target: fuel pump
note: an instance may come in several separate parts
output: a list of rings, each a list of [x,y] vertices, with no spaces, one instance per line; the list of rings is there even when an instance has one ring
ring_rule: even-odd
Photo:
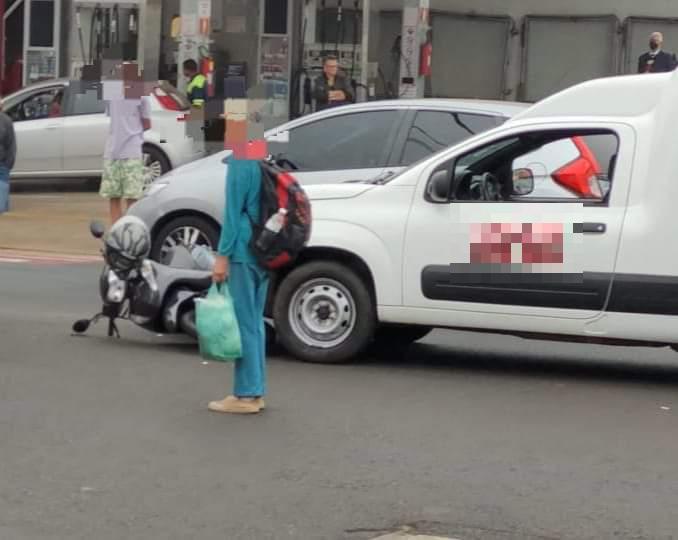
[[[125,60],[136,60],[138,56],[137,44],[139,13],[138,11],[140,0],[74,0],[75,19],[82,65],[92,65],[101,61],[108,51],[113,55]]]
[[[93,11],[91,19],[90,30],[89,53],[89,64],[92,64],[97,61],[100,61],[103,53],[103,12],[101,8],[97,7]]]
[[[324,59],[329,55],[336,55],[345,74],[354,91],[360,85],[356,81],[360,79],[361,53],[359,46],[361,35],[359,31],[361,16],[361,0],[353,0],[351,7],[345,0],[305,0],[302,36],[305,44],[300,50],[302,57],[299,62],[300,68],[293,74],[292,83],[293,116],[299,116],[314,110],[314,104],[312,98],[314,81],[322,75]],[[347,29],[353,21],[353,30]],[[346,37],[351,37],[350,42],[346,43]]]

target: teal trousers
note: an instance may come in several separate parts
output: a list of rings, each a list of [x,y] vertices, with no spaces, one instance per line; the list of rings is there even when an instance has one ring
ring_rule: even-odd
[[[266,396],[266,338],[264,320],[264,313],[268,290],[269,280],[267,273],[255,264],[231,262],[230,267],[229,290],[233,299],[235,311],[239,326],[242,344],[242,358],[237,359],[235,363],[234,384],[234,396],[241,398],[256,398]]]

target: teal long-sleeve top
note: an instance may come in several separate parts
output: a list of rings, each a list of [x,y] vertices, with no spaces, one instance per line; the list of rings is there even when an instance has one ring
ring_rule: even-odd
[[[229,257],[230,262],[256,264],[257,262],[249,247],[252,234],[252,221],[258,223],[260,211],[261,171],[259,162],[254,160],[241,160],[230,158],[227,164],[225,195],[226,201],[224,219],[218,250],[219,255]]]

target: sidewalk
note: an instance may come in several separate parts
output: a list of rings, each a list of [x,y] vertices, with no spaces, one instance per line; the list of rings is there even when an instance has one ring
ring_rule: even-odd
[[[101,244],[89,234],[89,224],[93,219],[108,224],[108,203],[95,193],[64,193],[62,194],[13,194],[10,199],[11,211],[0,216],[0,250],[16,252],[51,253],[73,255],[97,256]]]

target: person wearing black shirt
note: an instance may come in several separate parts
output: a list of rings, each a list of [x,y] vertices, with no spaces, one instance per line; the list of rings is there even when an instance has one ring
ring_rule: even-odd
[[[653,73],[670,72],[676,69],[678,62],[675,54],[668,53],[662,50],[663,40],[663,34],[659,32],[655,32],[650,37],[650,51],[640,56],[638,68],[638,73]]]
[[[314,96],[316,103],[316,110],[321,110],[354,102],[354,96],[346,77],[339,73],[338,59],[333,56],[329,56],[324,60],[323,71],[323,75],[317,78],[315,82]]]

